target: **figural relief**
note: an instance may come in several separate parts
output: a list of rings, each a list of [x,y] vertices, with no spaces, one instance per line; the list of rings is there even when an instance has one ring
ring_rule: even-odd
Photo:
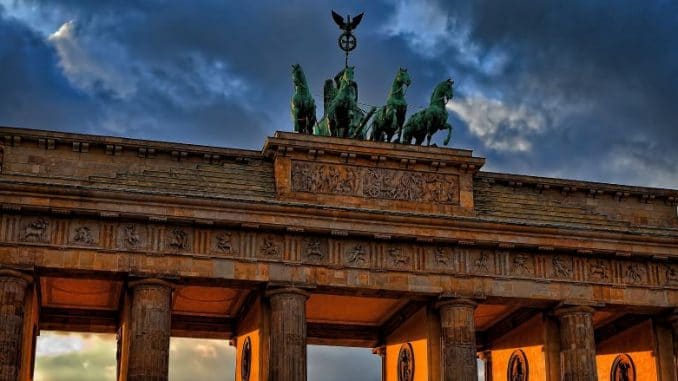
[[[572,266],[571,262],[570,262],[559,255],[554,255],[552,259],[553,272],[552,276],[559,278],[570,278],[572,274]]]
[[[294,162],[292,166],[292,187],[294,191],[352,196],[381,199],[430,202],[456,205],[459,201],[459,182],[458,175],[407,171],[379,168],[366,168],[342,165],[308,163],[304,162]]]
[[[517,254],[512,257],[511,273],[518,275],[526,275],[531,274],[531,270],[529,264],[530,257],[525,254]]]
[[[22,233],[21,240],[27,242],[47,242],[49,238],[48,235],[49,222],[46,218],[42,217],[38,217],[33,220],[27,224],[24,228]]]
[[[405,268],[409,266],[410,262],[410,256],[406,253],[405,253],[403,249],[399,247],[389,247],[387,250],[387,255],[388,255],[391,266],[398,268]]]
[[[83,245],[91,245],[95,244],[94,234],[91,228],[87,226],[80,226],[75,228],[73,237],[72,238],[72,242]]]
[[[445,247],[437,247],[433,249],[435,263],[439,264],[440,265],[446,266],[451,263],[451,259],[449,254]]]
[[[665,268],[665,284],[670,285],[678,285],[678,266],[668,265]]]
[[[259,253],[264,257],[281,257],[282,251],[281,246],[276,237],[271,235],[268,235],[263,237],[260,243],[259,249]]]
[[[625,279],[628,283],[634,284],[642,282],[644,277],[644,269],[638,263],[627,264],[624,275]]]
[[[486,251],[482,250],[481,250],[478,256],[473,263],[473,271],[481,273],[488,273],[490,272],[490,268],[489,259],[490,257]]]
[[[314,262],[318,262],[324,260],[326,256],[326,248],[324,248],[323,242],[318,238],[312,237],[306,239],[304,243],[304,257],[309,260]]]
[[[134,249],[142,247],[144,243],[142,235],[137,225],[132,223],[122,225],[119,229],[119,245],[125,248],[130,249]]]
[[[167,237],[167,248],[170,249],[179,251],[180,250],[187,250],[190,246],[189,235],[184,229],[177,227],[168,230]]]
[[[609,279],[608,272],[608,267],[606,263],[602,260],[597,259],[589,265],[589,278],[592,280],[596,280],[601,281]]]
[[[217,250],[223,253],[229,254],[233,252],[232,236],[232,232],[222,232],[215,235],[215,246]]]
[[[359,266],[368,264],[369,260],[368,254],[362,243],[356,243],[351,245],[347,248],[345,253],[346,263],[352,265]]]

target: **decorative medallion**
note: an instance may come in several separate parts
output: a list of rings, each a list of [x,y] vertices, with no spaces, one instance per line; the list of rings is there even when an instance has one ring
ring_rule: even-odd
[[[610,377],[610,381],[636,381],[636,373],[635,366],[630,356],[626,354],[619,354],[615,359],[612,366]]]
[[[245,340],[242,350],[241,359],[241,381],[249,381],[251,370],[251,341],[249,335]]]
[[[398,381],[413,381],[414,377],[414,354],[413,349],[411,343],[406,343],[401,346],[399,351],[398,360]]]
[[[508,363],[507,376],[507,381],[528,381],[528,377],[529,373],[527,359],[525,353],[521,350],[517,350],[512,353]]]

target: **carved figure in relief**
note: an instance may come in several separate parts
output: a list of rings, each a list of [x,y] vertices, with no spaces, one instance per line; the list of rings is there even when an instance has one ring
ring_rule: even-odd
[[[41,242],[46,241],[46,237],[47,231],[49,225],[49,221],[45,218],[39,217],[27,225],[24,230],[23,239],[24,241],[33,242]]]
[[[512,264],[512,272],[515,273],[525,274],[530,272],[529,266],[528,265],[528,261],[529,259],[527,255],[521,254],[517,254],[517,255],[513,257]]]
[[[509,363],[507,373],[507,377],[509,381],[527,381],[529,372],[528,371],[528,364],[526,356],[522,350],[517,350],[510,356]]]
[[[322,250],[320,240],[315,238],[311,238],[306,241],[306,247],[305,254],[306,252],[306,257],[310,259],[321,260],[324,258],[324,254]]]
[[[260,249],[260,253],[265,256],[274,257],[278,257],[281,253],[281,249],[276,243],[273,237],[268,236],[263,239],[262,244]]]
[[[91,232],[90,228],[85,226],[82,226],[75,229],[75,234],[72,241],[76,242],[89,245],[94,243],[94,239]]]
[[[612,366],[610,377],[610,381],[636,381],[636,372],[635,367],[633,361],[629,355],[625,354],[619,354],[615,359]]]
[[[169,247],[173,248],[177,250],[182,250],[188,248],[188,235],[183,229],[179,228],[175,228],[170,231],[169,244],[168,242]]]
[[[488,261],[488,257],[486,253],[485,252],[481,252],[479,257],[476,260],[474,264],[476,270],[485,272],[489,272]]]
[[[401,346],[399,351],[398,358],[398,381],[412,381],[414,377],[414,355],[412,347],[410,343],[406,343]]]
[[[609,278],[607,274],[608,270],[608,266],[601,260],[597,260],[597,261],[591,264],[590,267],[590,277],[594,279],[597,279],[601,280]]]
[[[665,279],[666,284],[678,284],[678,269],[676,269],[676,267],[669,265],[667,266],[666,267],[666,273],[665,271],[666,277],[666,281]]]
[[[232,250],[232,233],[230,232],[222,232],[224,233],[219,233],[216,237],[216,245],[217,249],[225,253],[230,253]]]
[[[392,264],[397,267],[407,266],[410,260],[409,256],[404,253],[402,249],[394,247],[388,249],[388,255],[390,256]]]
[[[571,273],[571,269],[570,268],[566,266],[565,262],[560,255],[555,255],[552,260],[553,268],[553,275],[557,277],[570,277]]]
[[[363,264],[367,262],[366,255],[366,253],[361,244],[357,244],[348,252],[349,256],[347,262],[355,264],[359,263]]]
[[[141,239],[137,229],[136,225],[132,224],[128,224],[123,227],[123,242],[129,247],[136,247],[141,243]]]
[[[434,251],[434,256],[436,263],[444,265],[448,264],[449,257],[447,251],[442,247],[437,247]]]
[[[642,270],[638,264],[631,264],[627,266],[627,267],[625,275],[626,279],[631,283],[635,283],[643,281],[642,280]]]

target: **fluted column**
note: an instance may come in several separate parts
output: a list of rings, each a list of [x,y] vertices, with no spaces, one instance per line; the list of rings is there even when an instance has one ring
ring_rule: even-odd
[[[18,377],[20,367],[22,343],[22,333],[24,322],[26,289],[32,280],[30,276],[24,274],[13,270],[0,270],[0,381],[16,381]]]
[[[477,303],[467,299],[451,299],[438,302],[437,306],[440,311],[442,343],[443,381],[464,381],[477,379],[476,343],[475,336],[474,311]]]
[[[172,286],[168,283],[157,279],[147,279],[130,283],[131,294],[130,333],[130,342],[127,381],[166,381],[168,377],[169,343],[170,339],[171,301]]]
[[[596,351],[593,324],[592,319],[595,309],[585,306],[573,306],[569,307],[562,307],[555,310],[555,315],[559,320],[560,324],[561,358],[561,381],[597,381],[596,356]]]
[[[270,290],[266,293],[270,304],[270,343],[269,366],[270,381],[307,381],[307,376],[306,320],[305,303],[309,296],[308,292],[295,288],[281,288]]]

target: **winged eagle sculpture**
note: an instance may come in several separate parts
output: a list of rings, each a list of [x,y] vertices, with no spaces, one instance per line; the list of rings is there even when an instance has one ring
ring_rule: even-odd
[[[364,13],[361,13],[352,19],[350,15],[347,15],[346,20],[340,15],[334,11],[332,11],[332,16],[335,22],[339,27],[340,29],[350,33],[353,30],[358,26],[362,19]]]

